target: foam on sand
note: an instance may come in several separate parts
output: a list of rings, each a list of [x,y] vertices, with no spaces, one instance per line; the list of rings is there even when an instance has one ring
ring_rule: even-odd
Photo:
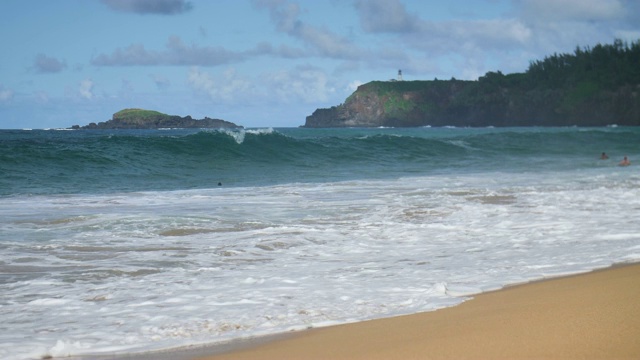
[[[269,359],[430,359],[453,359],[468,358],[491,359],[521,359],[525,358],[546,359],[640,359],[640,301],[640,264],[633,264],[584,274],[541,281],[483,294],[458,306],[426,313],[362,322],[303,332],[289,338],[251,347],[244,343],[242,348],[226,354],[204,358],[208,360]]]

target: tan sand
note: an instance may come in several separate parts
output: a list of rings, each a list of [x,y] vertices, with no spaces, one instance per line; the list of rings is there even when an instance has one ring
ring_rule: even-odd
[[[458,306],[431,312],[304,331],[287,338],[236,350],[230,353],[202,358],[207,360],[238,359],[426,359],[640,359],[640,264],[619,266],[586,274],[536,282],[480,295]]]

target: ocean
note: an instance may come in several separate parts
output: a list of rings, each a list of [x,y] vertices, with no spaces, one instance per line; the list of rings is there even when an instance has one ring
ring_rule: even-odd
[[[229,341],[235,339],[432,310],[455,305],[479,293],[533,280],[588,271],[619,263],[640,261],[640,173],[635,163],[640,160],[640,128],[614,127],[596,128],[496,128],[326,129],[276,128],[217,131],[211,130],[0,130],[0,358],[7,360],[138,353]],[[633,162],[629,167],[617,166],[625,155]],[[611,158],[600,160],[603,151]]]

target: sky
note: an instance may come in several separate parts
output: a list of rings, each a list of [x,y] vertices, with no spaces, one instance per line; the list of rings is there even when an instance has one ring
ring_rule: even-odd
[[[371,81],[395,79],[401,68],[404,80],[462,79],[474,80],[490,71],[500,71],[506,74],[526,71],[530,63],[555,53],[573,53],[574,49],[612,43],[615,38],[630,42],[640,40],[640,0],[480,0],[470,1],[383,0],[0,0],[0,129],[62,128],[109,120],[115,112],[125,108],[144,108],[174,115],[223,119],[247,127],[298,127],[314,110],[341,104],[360,85]]]

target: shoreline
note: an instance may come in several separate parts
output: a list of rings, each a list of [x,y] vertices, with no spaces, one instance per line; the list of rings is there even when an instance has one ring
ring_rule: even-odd
[[[286,359],[454,359],[467,358],[512,359],[530,358],[541,359],[640,359],[640,291],[640,263],[621,263],[583,273],[537,280],[528,283],[507,286],[503,289],[480,294],[459,305],[434,311],[308,330],[274,342],[235,349],[226,353],[197,358],[201,360]]]
[[[628,262],[589,271],[534,280],[529,282],[507,285],[503,288],[474,295],[468,300],[458,305],[427,312],[397,316],[234,340],[222,343],[197,345],[174,349],[133,354],[118,354],[70,357],[76,360],[226,360],[251,359],[324,359],[417,359],[490,358],[494,359],[521,358],[563,359],[572,358],[597,359],[623,359],[640,358],[640,342],[623,340],[640,338],[640,317],[634,315],[640,314],[640,262]],[[515,334],[520,334],[520,341],[508,340]],[[568,325],[558,327],[559,319],[564,319]],[[523,334],[520,324],[527,324],[527,330]],[[617,344],[613,349],[606,344]],[[575,327],[570,324],[579,324],[584,326]]]

